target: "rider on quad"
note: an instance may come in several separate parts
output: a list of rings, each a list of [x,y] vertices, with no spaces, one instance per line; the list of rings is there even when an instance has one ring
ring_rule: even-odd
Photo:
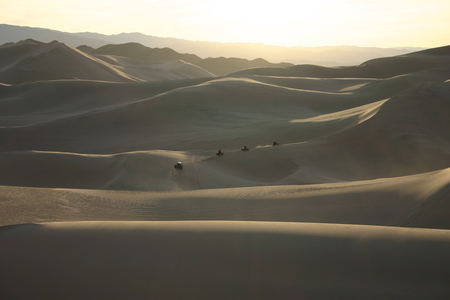
[[[177,169],[181,170],[183,167],[183,166],[182,162],[177,162],[174,166],[175,169]]]
[[[242,151],[249,151],[249,147],[248,149],[246,145],[245,144],[242,148]]]
[[[221,150],[220,148],[216,154],[218,156],[220,156],[224,154]]]

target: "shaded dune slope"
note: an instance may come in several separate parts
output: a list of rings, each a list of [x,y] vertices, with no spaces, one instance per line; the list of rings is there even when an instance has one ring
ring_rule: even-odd
[[[230,182],[247,182],[237,186],[269,184],[297,184],[344,181],[400,176],[436,170],[449,167],[449,120],[446,116],[450,108],[447,96],[450,92],[449,82],[419,85],[387,99],[356,89],[351,92],[336,93],[301,90],[259,83],[253,80],[225,78],[187,87],[181,87],[149,98],[139,99],[139,94],[129,102],[124,101],[104,109],[93,109],[63,118],[26,126],[0,128],[0,136],[5,143],[0,146],[3,152],[0,156],[4,161],[13,161],[16,166],[30,166],[44,152],[26,152],[28,150],[108,154],[122,153],[124,157],[134,157],[133,151],[154,150],[177,151],[187,166],[197,167],[209,164],[226,178],[235,176],[239,179]],[[164,174],[174,165],[166,160],[165,164],[145,165]],[[220,147],[228,154],[220,159],[208,160]],[[280,148],[265,147],[275,139],[282,143]],[[241,153],[238,149],[245,144],[253,149],[248,153]],[[264,171],[267,178],[257,179],[251,174],[260,174]],[[283,176],[270,176],[280,169]],[[233,170],[234,175],[230,176],[227,170]],[[359,89],[370,89],[367,84]],[[357,106],[357,102],[369,104]],[[234,187],[224,183],[222,187]],[[16,152],[20,159],[14,159]],[[388,79],[385,86],[392,83]]]
[[[448,97],[450,90],[450,81],[441,84],[433,85],[426,85],[411,89],[392,98],[383,104],[377,114],[365,122],[329,137],[303,145],[299,153],[308,156],[313,152],[315,157],[321,152],[327,154],[320,156],[320,164],[324,166],[331,164],[344,180],[351,180],[381,177],[389,177],[423,172],[450,166],[450,137],[449,133],[450,121],[446,116],[450,110],[450,102]]]
[[[138,81],[173,80],[192,78],[215,77],[215,75],[195,65],[182,60],[166,61],[154,63],[139,61],[127,58],[108,55],[97,55],[96,58],[100,59],[120,70],[136,78],[141,79]]]
[[[299,297],[311,299],[351,299],[357,297],[403,299],[444,299],[450,291],[447,280],[449,273],[447,255],[450,248],[450,235],[448,231],[354,225],[285,223],[223,222],[105,222],[59,223],[36,225],[31,224],[4,228],[0,231],[0,243],[5,244],[15,244],[13,248],[0,248],[0,255],[5,258],[2,262],[2,274],[10,274],[2,277],[5,288],[1,291],[5,298],[33,298],[45,295],[47,299],[74,298],[97,299],[140,298],[145,295],[161,298],[176,299],[182,298],[195,299],[271,299],[276,298],[290,299]],[[60,250],[71,251],[71,256],[62,256]]]
[[[41,87],[37,85],[9,88],[13,90],[36,88],[28,101],[37,102],[27,107],[38,107],[38,110],[21,114],[21,110],[28,109],[23,105],[22,94],[18,97],[7,97],[0,103],[5,109],[6,119],[19,125],[21,117],[29,122],[35,118],[41,118],[41,122],[18,128],[1,128],[0,134],[6,142],[0,146],[3,151],[30,149],[90,153],[110,153],[154,149],[181,150],[228,148],[232,149],[247,144],[253,147],[278,139],[283,143],[300,142],[319,138],[355,125],[360,122],[351,111],[359,110],[364,117],[356,116],[362,120],[372,115],[363,111],[372,111],[370,104],[383,100],[410,88],[430,81],[441,82],[448,78],[447,72],[429,72],[402,76],[385,80],[358,82],[355,87],[355,80],[316,80],[310,90],[287,87],[266,82],[275,80],[279,83],[284,78],[225,78],[212,80],[200,79],[158,86],[147,83],[130,85],[106,86],[103,92],[91,92],[90,83],[86,83],[87,89],[81,89],[67,100],[67,88],[83,87],[83,83],[61,83],[61,88],[54,86],[56,92],[61,94],[61,103],[50,109],[55,110],[58,106],[76,102],[77,108],[64,114],[57,110],[52,113],[41,112],[49,100],[40,94]],[[300,79],[296,85],[303,87],[314,79]],[[65,143],[69,137],[76,138],[76,144]],[[89,136],[97,137],[99,143],[93,143]],[[292,78],[287,78],[288,85],[293,83]]]
[[[356,95],[299,90],[264,84],[245,79],[227,78],[189,87],[179,88],[144,99],[128,98],[122,102],[113,102],[104,109],[83,100],[78,102],[80,106],[78,114],[56,115],[58,117],[48,117],[49,121],[17,127],[5,127],[0,129],[0,134],[6,142],[0,146],[3,151],[20,150],[28,149],[92,153],[109,153],[151,149],[183,150],[229,148],[236,148],[246,143],[253,147],[261,143],[266,143],[280,135],[286,135],[283,142],[303,141],[332,132],[346,127],[367,110],[371,110],[371,106],[358,108],[357,102],[363,102]],[[293,120],[314,118],[325,113],[330,114],[328,124],[313,121],[309,122],[314,131]],[[334,115],[340,110],[347,110],[347,118]],[[20,118],[20,114],[13,113],[8,118]],[[76,143],[66,143],[69,137],[76,139]],[[378,100],[366,97],[369,104]],[[97,138],[99,142],[93,142],[89,137]],[[135,84],[132,88],[142,88]],[[338,128],[335,123],[343,123]],[[131,95],[137,92],[130,90]]]
[[[27,40],[10,45],[5,45],[0,48],[0,82],[16,84],[35,81],[65,79],[80,79],[119,82],[130,82],[169,79],[177,79],[214,76],[198,67],[181,61],[162,64],[153,64],[134,61],[130,59],[116,58],[111,56],[98,58],[85,53],[70,46],[56,41],[47,44],[31,40]]]
[[[135,79],[117,70],[97,59],[67,45],[55,41],[47,44],[39,44],[34,46],[37,48],[12,66],[0,73],[0,81],[7,83],[17,83],[41,80],[68,79],[81,78],[79,79],[100,80],[122,82],[128,82],[135,81]],[[11,48],[16,48],[16,45],[12,45]]]
[[[293,66],[289,63],[271,63],[261,58],[250,60],[233,57],[219,57],[202,59],[196,55],[179,53],[169,48],[149,48],[137,43],[126,43],[124,44],[112,44],[101,47],[97,49],[87,49],[84,47],[77,47],[80,49],[85,49],[88,53],[93,54],[98,57],[101,55],[110,55],[126,57],[136,60],[148,62],[158,62],[178,60],[182,60],[195,65],[216,75],[222,76],[227,74],[245,69],[264,66],[267,67],[282,67]]]
[[[99,111],[121,105],[135,102],[150,97],[167,92],[173,89],[199,84],[209,80],[207,77],[197,79],[188,79],[164,81],[155,81],[132,83],[118,83],[99,81],[77,80],[78,81],[68,80],[44,81],[12,85],[5,84],[0,86],[0,126],[4,127],[27,126],[75,116],[95,111]]]
[[[141,61],[154,62],[170,61],[183,60],[187,62],[195,64],[202,60],[197,55],[191,54],[182,54],[177,52],[172,49],[168,48],[150,48],[142,45],[138,43],[126,43],[124,44],[111,44],[103,46],[93,50],[92,52],[97,55],[112,55],[116,56],[133,58]]]

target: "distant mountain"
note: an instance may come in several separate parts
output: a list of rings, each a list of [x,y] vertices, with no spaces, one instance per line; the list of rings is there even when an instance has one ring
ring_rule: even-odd
[[[22,40],[31,39],[47,43],[56,40],[65,43],[74,47],[81,45],[88,45],[95,48],[99,47],[108,43],[107,41],[87,38],[69,33],[54,30],[39,28],[29,27],[15,26],[4,24],[0,24],[0,45],[10,42],[18,42]]]
[[[193,64],[216,75],[221,76],[251,68],[262,67],[279,67],[283,68],[293,66],[293,64],[285,63],[271,63],[261,58],[252,60],[237,58],[226,58],[224,57],[203,59],[196,55],[192,54],[185,54],[179,53],[169,48],[152,48],[146,47],[138,43],[128,43],[124,44],[114,45],[112,44],[103,46],[97,49],[86,46],[80,46],[79,49],[84,51],[93,55],[112,55],[126,57],[136,60],[148,62],[160,62],[167,61],[182,60]]]
[[[85,45],[96,48],[109,44],[120,44],[132,42],[139,43],[150,48],[163,48],[167,47],[181,53],[192,53],[202,58],[215,57],[237,57],[252,60],[260,58],[273,62],[287,62],[295,64],[316,64],[326,66],[358,65],[363,62],[374,58],[399,55],[421,50],[420,48],[407,48],[403,49],[393,48],[360,47],[352,46],[314,47],[285,47],[252,43],[225,43],[198,41],[192,41],[174,38],[164,38],[147,35],[140,33],[124,33],[113,35],[107,35],[95,33],[67,33],[59,31],[39,28],[25,27],[2,24],[0,28],[0,44],[15,42],[29,38],[45,42],[57,40],[75,47]]]

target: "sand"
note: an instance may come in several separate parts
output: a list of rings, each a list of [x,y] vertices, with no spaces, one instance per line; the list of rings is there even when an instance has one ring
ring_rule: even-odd
[[[329,69],[318,66],[300,66],[284,69],[257,69],[218,77],[185,62],[143,63],[116,56],[91,56],[59,42],[45,43],[29,40],[0,47],[0,229],[0,299],[9,299],[317,299],[448,299],[450,295],[450,217],[450,70],[448,46],[404,56],[374,60],[354,67]],[[185,165],[181,171],[172,167],[180,160]],[[251,151],[239,150],[245,144]],[[214,155],[221,148],[224,156]]]
[[[391,299],[444,299],[450,294],[448,259],[450,248],[450,236],[449,231],[353,225],[275,222],[257,222],[184,221],[178,222],[71,222],[26,225],[1,228],[1,244],[13,244],[20,252],[6,248],[0,249],[2,271],[3,299],[32,299],[44,294],[46,299],[122,299],[126,298],[141,299],[153,298],[170,299],[330,299],[384,298]]]
[[[11,45],[7,44],[0,47],[0,82],[15,84],[34,81],[65,79],[82,79],[121,82],[139,82],[155,80],[169,80],[212,76],[214,75],[194,65],[181,61],[154,63],[144,63],[121,57],[107,56],[92,56],[66,44],[56,41],[45,43],[29,39]]]

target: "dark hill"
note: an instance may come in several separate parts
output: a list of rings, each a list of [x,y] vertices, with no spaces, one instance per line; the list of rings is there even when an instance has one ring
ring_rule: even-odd
[[[260,58],[251,60],[233,57],[229,58],[223,57],[203,59],[195,55],[179,53],[169,48],[150,48],[137,43],[127,43],[123,44],[114,44],[106,45],[97,49],[88,48],[84,46],[77,47],[78,49],[93,55],[110,55],[121,56],[137,60],[148,62],[162,62],[178,60],[182,60],[198,66],[203,69],[212,73],[221,76],[251,68],[264,67],[277,67],[286,68],[294,65],[287,63],[272,63]]]
[[[92,51],[92,54],[111,55],[122,56],[138,60],[149,62],[164,62],[168,61],[181,60],[194,64],[196,64],[201,61],[201,58],[195,55],[191,54],[182,54],[175,51],[169,48],[152,48],[146,47],[138,43],[127,43],[116,45],[112,44],[106,45]]]
[[[235,73],[235,75],[254,75],[277,76],[311,77],[326,78],[389,78],[395,76],[422,71],[431,69],[442,68],[450,65],[450,46],[442,47],[415,52],[410,54],[390,57],[379,58],[367,61],[358,66],[338,67],[326,67],[306,64],[293,66],[285,68],[257,68],[240,71]]]
[[[208,77],[212,77],[212,74],[192,64],[175,59],[162,63],[157,63],[137,61],[132,59],[114,56],[92,55],[58,41],[44,43],[30,39],[14,43],[7,43],[0,47],[0,83],[15,84],[37,81],[69,79],[106,81],[113,82],[134,82],[160,80],[169,80]],[[169,49],[162,49],[166,52],[173,52]]]
[[[260,58],[252,60],[245,59],[232,57],[233,58],[218,57],[220,58],[207,58],[196,64],[200,67],[213,73],[217,75],[224,75],[247,69],[265,66],[270,67],[289,67],[293,65],[289,63],[280,63],[274,64]]]

